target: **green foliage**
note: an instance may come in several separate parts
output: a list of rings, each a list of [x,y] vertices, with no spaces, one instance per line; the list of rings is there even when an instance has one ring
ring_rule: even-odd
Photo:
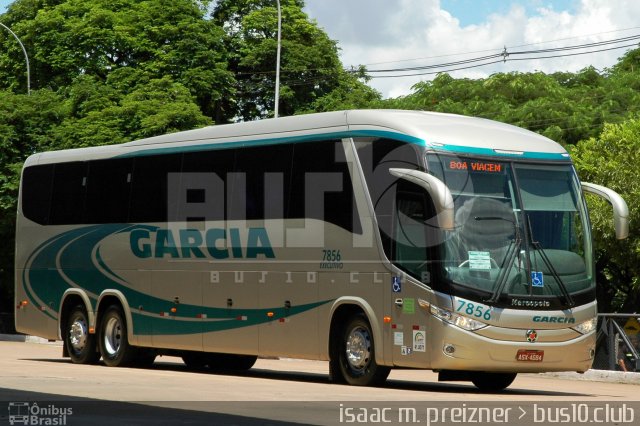
[[[353,109],[362,109],[373,108],[381,102],[381,94],[361,81],[365,79],[364,72],[342,72],[338,75],[337,82],[337,86],[330,92],[320,97],[311,103],[309,108],[298,111],[300,113],[322,112]]]
[[[539,72],[531,73],[497,73],[485,79],[455,79],[446,74],[440,74],[432,81],[425,81],[415,85],[413,93],[405,97],[382,102],[386,106],[395,108],[428,110],[483,117],[512,124],[538,132],[566,145],[576,144],[581,140],[597,136],[606,122],[620,122],[634,113],[640,111],[640,73],[633,72],[634,64],[637,71],[638,54],[628,53],[620,64],[607,73],[600,73],[591,66],[577,73],[557,73],[548,75]]]
[[[272,0],[220,0],[213,11],[213,20],[225,29],[227,46],[230,53],[229,65],[237,77],[237,91],[233,102],[229,102],[227,108],[235,110],[237,116],[247,120],[271,116],[274,110],[275,76],[277,53],[277,11],[276,2]],[[302,10],[303,2],[299,0],[281,0],[282,22],[280,101],[279,108],[281,116],[292,115],[308,108],[318,99],[330,93],[340,85],[340,80],[345,74],[338,57],[336,42],[330,39]]]
[[[640,234],[637,229],[640,219],[640,182],[637,176],[637,166],[640,161],[640,118],[636,117],[621,124],[606,125],[599,137],[582,141],[570,150],[581,179],[609,187],[622,195],[629,207],[630,217],[630,234],[628,239],[621,241],[616,240],[613,230],[611,206],[595,196],[587,196],[595,242],[600,310],[607,312],[614,310],[625,312],[635,312],[640,304]]]
[[[49,87],[54,90],[63,89],[73,84],[78,76],[89,75],[103,82],[113,73],[123,69],[135,69],[139,76],[148,80],[170,77],[190,91],[202,112],[211,117],[215,117],[221,101],[230,96],[234,80],[232,73],[227,68],[227,55],[223,43],[223,30],[205,17],[207,3],[188,0],[86,0],[49,1],[17,0],[2,18],[20,37],[29,52],[33,88]],[[12,90],[24,86],[24,59],[18,44],[0,31],[0,81],[8,81]],[[232,117],[217,116],[223,122]]]

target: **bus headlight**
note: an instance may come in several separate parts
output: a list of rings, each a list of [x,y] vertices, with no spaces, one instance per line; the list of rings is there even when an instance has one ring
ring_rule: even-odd
[[[435,317],[448,323],[468,331],[472,331],[480,329],[487,326],[486,324],[476,320],[463,316],[457,314],[445,309],[442,309],[431,304],[430,309],[430,313]]]
[[[587,334],[591,332],[596,329],[597,323],[597,317],[595,317],[582,323],[572,328],[582,334]]]

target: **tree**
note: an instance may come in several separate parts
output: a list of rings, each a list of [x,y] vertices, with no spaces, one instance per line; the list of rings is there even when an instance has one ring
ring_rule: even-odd
[[[40,149],[61,149],[121,143],[152,136],[199,127],[210,124],[210,120],[202,114],[188,90],[180,84],[173,82],[170,77],[155,79],[139,84],[130,93],[122,94],[110,85],[96,81],[89,77],[84,77],[69,88],[68,98],[65,102],[69,115],[51,133],[51,146],[41,146]]]
[[[447,74],[441,74],[431,81],[420,82],[414,86],[414,92],[402,98],[386,100],[382,104],[392,108],[429,110],[483,117],[516,125],[543,134],[565,145],[573,145],[584,139],[598,136],[606,122],[621,122],[640,110],[640,74],[636,72],[640,48],[627,53],[617,66],[601,72],[590,66],[576,73],[563,72],[548,75],[539,72],[531,73],[497,73],[485,79],[455,79]]]
[[[597,183],[613,189],[623,196],[629,207],[630,213],[630,237],[622,242],[615,239],[610,205],[596,197],[587,197],[588,201],[596,250],[598,297],[601,311],[636,312],[640,303],[640,236],[637,231],[637,225],[640,221],[640,182],[637,177],[637,165],[640,160],[640,116],[619,124],[607,124],[599,137],[582,141],[570,150],[581,180]]]
[[[373,108],[381,102],[381,94],[376,90],[366,85],[362,80],[366,81],[367,77],[363,69],[351,72],[342,71],[338,74],[337,81],[337,86],[330,92],[318,98],[310,104],[308,108],[297,111],[300,113],[324,112],[353,109],[362,109]]]
[[[13,312],[13,289],[14,273],[13,256],[15,248],[14,242],[15,216],[21,168],[25,157],[29,153],[36,152],[40,144],[45,143],[52,128],[59,124],[64,114],[61,99],[58,95],[48,90],[33,91],[30,97],[25,94],[15,94],[5,91],[0,91],[0,312]]]
[[[206,18],[208,1],[178,0],[96,0],[89,2],[82,0],[52,1],[36,0],[16,0],[3,18],[20,36],[30,55],[34,89],[46,87],[56,90],[70,86],[78,76],[88,75],[105,82],[111,73],[124,68],[137,70],[139,76],[149,80],[169,77],[189,90],[204,113],[220,122],[227,122],[231,117],[221,107],[221,100],[230,97],[234,79],[227,68],[222,29]],[[16,88],[25,68],[17,60],[15,43],[0,34],[0,81],[8,81],[11,88]],[[135,86],[137,81],[130,81]]]
[[[236,76],[237,88],[235,102],[229,102],[228,107],[236,109],[237,116],[247,120],[272,116],[274,108],[275,77],[277,42],[277,9],[275,0],[219,0],[212,14],[214,22],[225,29],[227,49],[230,53],[229,66]],[[336,42],[330,39],[302,10],[303,0],[281,0],[282,19],[281,78],[279,109],[282,115],[292,115],[301,110],[308,109],[313,102],[329,93],[340,85],[339,80],[344,73],[338,57]]]

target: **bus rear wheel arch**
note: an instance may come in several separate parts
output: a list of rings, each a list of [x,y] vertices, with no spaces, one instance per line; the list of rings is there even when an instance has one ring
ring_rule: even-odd
[[[388,367],[377,365],[375,358],[375,344],[371,327],[365,313],[359,312],[344,317],[345,321],[339,321],[336,325],[335,335],[331,342],[330,372],[332,380],[336,382],[359,386],[380,385],[385,381],[390,371]]]

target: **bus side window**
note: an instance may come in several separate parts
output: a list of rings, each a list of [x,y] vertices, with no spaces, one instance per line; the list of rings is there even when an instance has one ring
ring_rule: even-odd
[[[399,141],[390,139],[358,138],[354,140],[370,197],[374,208],[383,249],[388,259],[393,259],[394,255],[392,251],[394,237],[393,233],[394,219],[395,215],[393,211],[396,203],[396,196],[399,180],[388,172],[390,168],[399,168],[420,169],[420,161],[418,152],[415,146]]]
[[[169,217],[169,221],[222,221],[229,218],[230,200],[227,192],[233,189],[234,183],[230,181],[236,160],[237,154],[236,149],[219,149],[215,150],[191,152],[183,154],[180,178],[180,182],[173,188],[168,189],[178,191],[169,195],[175,199],[170,204],[173,209]]]
[[[307,218],[323,220],[334,224],[354,233],[362,234],[362,228],[356,208],[352,182],[341,141],[300,142],[295,144],[293,155],[293,168],[290,200],[287,218]],[[322,191],[324,208],[320,210],[317,198],[320,194],[319,187]]]
[[[260,220],[265,219],[283,219],[286,215],[290,196],[293,148],[292,144],[275,145],[246,148],[238,150],[234,178],[239,179],[244,178],[245,188],[242,194],[243,188],[234,184],[234,192],[232,200],[232,219]],[[245,196],[244,200],[237,198]],[[241,208],[235,207],[237,203]]]
[[[168,217],[168,173],[180,173],[181,161],[181,154],[167,154],[161,155],[138,157],[134,160],[129,218],[129,222],[137,223],[166,222]]]
[[[22,203],[22,213],[28,219],[42,225],[48,225],[52,199],[51,201],[53,186],[53,178],[54,166],[52,164],[27,167],[24,171],[22,179],[22,191],[21,195]]]
[[[424,282],[428,282],[428,275],[431,252],[430,248],[434,243],[432,231],[426,222],[432,215],[424,194],[417,192],[398,192],[396,199],[396,205],[394,217],[393,250],[393,263],[416,278]]]
[[[90,161],[88,167],[87,190],[84,223],[127,223],[131,188],[132,159],[121,159],[115,160],[111,159]]]
[[[78,224],[83,222],[86,193],[87,170],[87,166],[86,162],[69,162],[56,164],[54,168],[54,172],[50,224],[55,225]]]

